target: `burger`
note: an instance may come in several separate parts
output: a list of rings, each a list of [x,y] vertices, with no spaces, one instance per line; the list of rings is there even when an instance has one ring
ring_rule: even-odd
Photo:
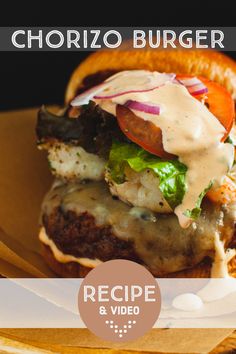
[[[38,148],[47,150],[49,164],[55,180],[42,205],[40,236],[45,261],[61,277],[83,277],[90,270],[103,262],[114,259],[127,259],[143,264],[155,277],[221,277],[236,276],[236,247],[235,224],[236,218],[235,129],[236,63],[223,54],[212,51],[178,50],[172,51],[161,50],[133,51],[100,51],[92,54],[76,68],[69,82],[66,92],[65,107],[55,115],[43,107],[39,110],[36,130]]]

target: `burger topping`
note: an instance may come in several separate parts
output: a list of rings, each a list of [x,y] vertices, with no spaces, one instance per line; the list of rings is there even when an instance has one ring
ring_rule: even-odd
[[[209,190],[208,196],[215,202],[222,204],[218,196],[227,174],[233,163],[234,147],[225,140],[232,126],[234,114],[233,102],[226,90],[219,85],[203,78],[193,78],[188,76],[150,72],[142,70],[135,70],[118,73],[72,100],[73,107],[67,109],[61,117],[52,115],[43,108],[39,111],[37,133],[40,146],[49,150],[50,161],[56,174],[63,177],[74,176],[73,179],[84,179],[80,169],[87,163],[82,159],[87,153],[99,155],[99,172],[94,171],[86,175],[90,179],[104,179],[104,162],[108,159],[106,178],[111,188],[111,192],[124,200],[124,196],[119,194],[127,181],[127,165],[142,180],[148,169],[152,172],[152,181],[156,180],[155,184],[161,194],[155,205],[165,199],[164,208],[156,208],[150,210],[161,212],[170,211],[169,207],[174,210],[182,227],[187,227],[200,215],[202,199]],[[234,192],[227,196],[227,203],[231,203],[231,197],[236,194],[235,185],[233,181],[230,190]],[[63,141],[62,155],[66,158],[61,159],[61,151],[56,153],[54,147]],[[147,191],[144,192],[142,206],[149,207],[150,203],[147,199]],[[83,148],[83,156],[75,156],[77,148]],[[128,203],[139,206],[133,199],[127,198]],[[80,105],[92,99],[88,105]],[[68,173],[63,175],[65,168]],[[68,153],[64,156],[64,149]]]
[[[62,142],[56,142],[47,147],[49,151],[48,155],[48,159],[52,173],[58,177],[62,177],[68,180],[84,180],[88,179],[95,180],[101,180],[103,179],[105,164],[105,160],[97,155],[86,152],[81,146],[70,146]]]
[[[118,105],[125,106],[128,100],[151,104],[161,106],[160,115],[138,111],[134,113],[141,119],[153,124],[147,127],[155,127],[161,130],[164,150],[170,154],[178,156],[180,162],[184,164],[188,169],[186,173],[186,191],[182,201],[174,210],[179,219],[180,224],[183,228],[189,226],[202,198],[204,193],[209,189],[212,183],[220,185],[223,178],[232,166],[234,154],[234,147],[230,144],[221,142],[222,138],[226,136],[226,129],[224,128],[222,119],[218,120],[204,104],[192,96],[184,85],[174,82],[172,77],[166,81],[166,74],[163,74],[163,80],[161,84],[161,79],[162,74],[136,70],[122,72],[117,74],[105,81],[105,89],[98,94],[92,99],[104,110],[114,115],[116,115]],[[145,149],[147,144],[142,145],[142,139],[138,141],[136,132],[135,130],[136,142]],[[130,134],[129,127],[127,130],[128,137],[132,140],[133,131]],[[158,79],[160,84],[156,86],[153,83]],[[232,127],[233,115],[228,125]],[[76,98],[71,104],[76,105]],[[228,117],[223,118],[228,122]],[[160,141],[160,133],[157,137]],[[150,135],[148,130],[146,136]]]
[[[128,140],[121,131],[114,116],[106,112],[92,102],[90,104],[82,107],[78,110],[77,117],[70,118],[71,113],[69,108],[60,116],[55,115],[52,113],[47,111],[44,106],[39,110],[36,131],[38,139],[38,145],[47,149],[58,141],[63,142],[69,146],[80,146],[86,150],[86,152],[96,154],[103,158],[107,158],[111,147],[113,138],[117,139],[120,141],[126,141]]]
[[[173,158],[174,156],[164,150],[162,138],[162,133],[161,129],[152,123],[151,121],[145,120],[137,116],[136,114],[126,107],[121,105],[117,105],[116,110],[116,114],[119,125],[124,134],[133,142],[144,148],[147,151],[155,155],[165,158]]]
[[[125,106],[131,109],[142,112],[158,115],[160,114],[161,107],[159,105],[155,105],[151,103],[144,103],[136,101],[135,101],[130,100],[126,102]]]
[[[125,174],[125,169],[127,165],[136,172],[139,172],[147,170],[151,170],[159,178],[159,187],[165,199],[171,207],[173,209],[182,202],[186,189],[185,177],[187,169],[185,165],[176,160],[164,160],[156,156],[149,153],[137,145],[133,144],[121,143],[117,141],[113,143],[109,158],[108,167],[112,180],[118,184],[124,183],[126,179]],[[156,184],[158,183],[157,179]]]
[[[217,83],[202,77],[200,77],[202,83],[206,89],[207,94],[203,94],[204,89],[196,94],[196,90],[194,96],[194,97],[205,104],[210,111],[220,122],[224,127],[226,131],[223,137],[222,136],[222,141],[225,141],[232,129],[235,117],[235,110],[234,106],[235,106],[234,102],[227,90],[223,87]],[[177,80],[191,80],[191,76],[177,75]],[[187,86],[187,88],[191,94],[194,94],[191,92],[191,86]]]

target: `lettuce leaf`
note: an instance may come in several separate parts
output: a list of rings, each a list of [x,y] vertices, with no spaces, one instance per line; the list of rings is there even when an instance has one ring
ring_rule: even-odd
[[[182,202],[182,200],[187,188],[185,181],[185,177],[187,169],[188,168],[177,160],[164,160],[156,156],[149,153],[140,147],[132,143],[126,143],[114,141],[110,152],[108,166],[112,179],[118,184],[125,182],[125,174],[124,170],[127,165],[135,171],[140,172],[146,169],[149,169],[153,171],[159,179],[159,187],[164,197],[173,209]]]
[[[187,209],[184,213],[185,216],[194,220],[196,220],[200,215],[202,210],[201,207],[202,200],[205,195],[211,188],[213,184],[213,182],[211,181],[207,188],[204,189],[204,190],[199,196],[195,206],[196,207],[191,210]]]

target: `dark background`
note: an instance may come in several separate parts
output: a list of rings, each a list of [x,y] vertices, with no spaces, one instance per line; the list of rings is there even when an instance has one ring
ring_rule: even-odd
[[[125,1],[73,1],[61,2],[32,0],[31,2],[16,1],[5,4],[0,13],[0,26],[119,26],[227,26],[235,26],[235,8],[231,0],[217,5],[214,1],[204,2],[189,1],[187,2],[159,0],[133,1],[129,0]],[[53,103],[62,104],[67,82],[73,70],[88,54],[84,52],[33,52],[29,53],[23,52],[1,52],[0,57],[0,85],[1,89],[0,110],[6,110]],[[236,52],[227,54],[236,59]]]

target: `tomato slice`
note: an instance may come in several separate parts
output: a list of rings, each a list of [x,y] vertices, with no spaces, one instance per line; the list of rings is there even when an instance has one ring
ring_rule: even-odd
[[[200,76],[196,77],[202,81],[207,88],[209,92],[203,95],[194,95],[195,98],[201,101],[203,100],[207,107],[211,112],[220,122],[224,127],[226,131],[223,137],[222,136],[222,141],[225,141],[233,125],[235,117],[235,107],[234,102],[227,90],[224,87],[217,83]],[[195,77],[188,75],[177,75],[176,77],[177,79],[190,78]]]
[[[161,129],[157,127],[150,121],[146,121],[135,114],[128,108],[117,104],[116,113],[119,126],[125,135],[132,141],[147,151],[153,154],[161,157],[170,159],[174,157],[174,155],[168,153],[164,150],[162,140],[162,134]],[[195,98],[204,102],[212,113],[220,122],[224,127],[226,131],[221,141],[225,141],[233,125],[235,114],[234,102],[230,95],[225,88],[218,84],[203,77],[198,77],[208,89],[208,93],[201,95],[194,95]],[[177,75],[176,79],[190,78],[195,77],[188,75]]]
[[[162,132],[160,128],[159,128],[151,122],[143,119],[135,115],[130,109],[126,107],[121,105],[117,105],[116,110],[116,114],[119,126],[125,135],[132,141],[147,151],[155,155],[163,157],[169,159],[175,156],[166,152],[163,147],[162,138]]]

